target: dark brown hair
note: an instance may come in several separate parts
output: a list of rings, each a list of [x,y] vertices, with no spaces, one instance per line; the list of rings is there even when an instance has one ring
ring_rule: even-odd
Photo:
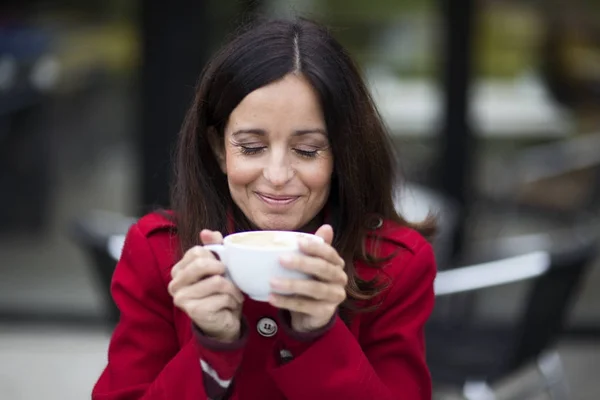
[[[206,228],[228,234],[227,215],[233,216],[236,231],[253,229],[252,224],[234,204],[229,191],[226,177],[221,170],[209,142],[209,131],[215,131],[222,138],[230,114],[246,95],[293,72],[302,74],[316,90],[320,99],[334,158],[334,169],[327,208],[331,213],[331,221],[335,234],[333,245],[345,261],[349,280],[347,309],[357,301],[368,300],[383,290],[380,282],[364,281],[356,274],[353,261],[360,259],[377,266],[372,256],[367,255],[364,246],[365,238],[370,228],[367,223],[375,218],[389,219],[406,226],[412,226],[427,236],[433,232],[432,220],[415,227],[409,224],[395,211],[393,193],[398,182],[396,172],[397,164],[391,142],[358,69],[346,51],[323,26],[305,19],[261,21],[240,33],[219,52],[206,67],[198,84],[194,101],[187,114],[178,141],[172,197],[172,205],[183,252],[199,243],[199,232]]]

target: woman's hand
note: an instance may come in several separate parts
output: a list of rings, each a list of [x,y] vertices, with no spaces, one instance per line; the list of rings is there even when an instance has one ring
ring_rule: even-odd
[[[173,296],[175,305],[186,313],[196,325],[206,335],[221,341],[228,342],[234,341],[240,337],[242,305],[244,298],[239,289],[229,280],[224,277],[225,267],[210,251],[200,246],[195,246],[187,251],[184,256],[171,270],[172,279],[168,286],[169,293]],[[201,241],[204,245],[222,243],[223,239],[221,233],[208,230],[203,230],[200,234]]]
[[[277,308],[289,310],[291,314],[291,325],[294,330],[300,332],[307,332],[317,330],[325,326],[331,319],[336,312],[338,307],[346,298],[346,293],[345,289],[348,279],[344,269],[344,261],[331,245],[333,238],[333,228],[329,225],[322,225],[315,234],[324,239],[324,243],[309,240],[300,242],[301,255],[284,256],[281,260],[281,265],[287,268],[303,272],[317,279],[276,279],[271,282],[271,286],[274,291],[288,293],[289,295],[270,294],[269,302]]]

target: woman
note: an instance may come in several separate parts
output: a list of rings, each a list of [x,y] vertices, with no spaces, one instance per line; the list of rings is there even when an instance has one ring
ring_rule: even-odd
[[[110,342],[108,365],[93,390],[93,399],[299,399],[431,399],[431,383],[425,360],[423,327],[433,307],[433,281],[436,269],[432,249],[425,239],[396,213],[393,202],[395,160],[385,130],[355,65],[326,29],[306,20],[264,22],[239,35],[213,59],[205,69],[179,138],[172,196],[173,213],[147,215],[131,228],[113,278],[112,294],[122,316]],[[305,281],[271,281],[273,289],[294,293],[289,296],[271,295],[269,302],[254,302],[223,277],[224,265],[201,245],[222,242],[222,234],[259,229],[307,231],[321,236],[325,242],[302,244],[302,256],[280,260],[285,267],[303,271],[317,278]]]

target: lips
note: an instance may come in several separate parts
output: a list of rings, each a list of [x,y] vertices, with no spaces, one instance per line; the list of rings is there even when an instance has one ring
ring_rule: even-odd
[[[265,203],[271,206],[284,206],[289,205],[296,201],[300,196],[280,195],[275,195],[256,192],[256,195]]]

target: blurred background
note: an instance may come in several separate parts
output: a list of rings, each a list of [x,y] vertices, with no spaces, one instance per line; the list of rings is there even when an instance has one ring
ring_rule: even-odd
[[[169,155],[200,70],[210,55],[239,24],[256,14],[271,16],[307,15],[328,24],[360,64],[399,153],[407,185],[398,188],[398,207],[409,219],[420,220],[431,210],[439,216],[440,232],[434,243],[438,259],[437,305],[427,329],[428,355],[437,398],[513,398],[600,399],[600,382],[595,367],[600,356],[600,261],[597,256],[600,197],[600,2],[594,0],[338,0],[206,0],[136,1],[4,0],[0,6],[0,399],[86,399],[106,362],[107,345],[117,314],[107,291],[123,233],[134,218],[155,207],[168,204]]]

